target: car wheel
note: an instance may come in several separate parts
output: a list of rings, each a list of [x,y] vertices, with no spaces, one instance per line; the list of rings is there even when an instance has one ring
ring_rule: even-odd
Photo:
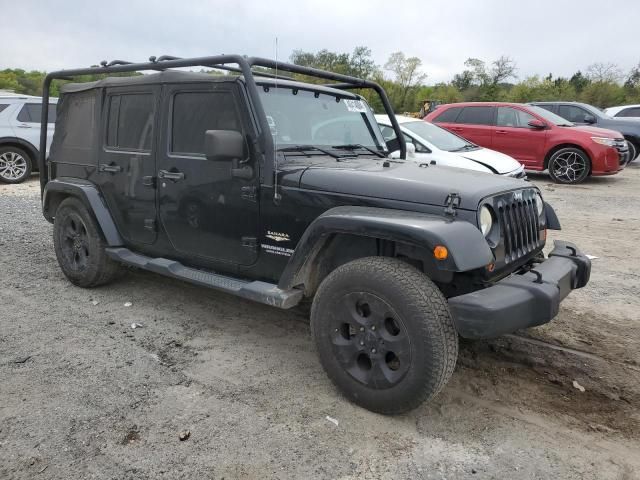
[[[311,330],[322,365],[332,381],[350,400],[367,409],[384,414],[395,414],[409,411],[437,394],[447,382],[453,373],[458,353],[458,340],[446,299],[429,278],[414,267],[397,259],[382,257],[369,257],[352,261],[339,267],[327,276],[321,284],[313,301],[311,312]]]
[[[30,176],[32,169],[32,159],[25,151],[19,148],[11,146],[0,147],[0,181],[13,184],[20,183],[26,180]]]
[[[563,148],[553,153],[549,161],[548,166],[549,173],[551,177],[556,183],[575,184],[582,182],[590,174],[591,164],[589,158],[585,152],[577,148],[567,147],[569,148]]]
[[[75,198],[68,198],[62,201],[55,214],[54,227],[54,244],[57,260],[65,276],[75,285],[86,288],[94,287],[108,283],[120,275],[125,270],[122,266],[108,257],[105,250],[107,245],[93,216],[81,201]]]
[[[627,140],[628,152],[629,161],[626,163],[630,163],[638,159],[638,149],[636,145],[631,141]]]

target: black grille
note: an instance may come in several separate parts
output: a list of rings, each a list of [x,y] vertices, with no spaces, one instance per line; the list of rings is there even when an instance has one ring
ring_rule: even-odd
[[[510,263],[519,259],[544,245],[544,240],[540,235],[540,229],[544,228],[537,214],[535,191],[527,190],[526,191],[512,192],[496,198],[494,202],[504,248],[504,263]]]
[[[616,139],[615,142],[615,147],[618,152],[619,156],[619,161],[620,165],[623,165],[627,163],[628,147],[626,140],[622,138],[623,139]]]

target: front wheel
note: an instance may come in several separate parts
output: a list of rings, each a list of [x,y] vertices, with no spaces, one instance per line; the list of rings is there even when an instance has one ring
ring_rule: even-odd
[[[578,148],[569,147],[560,149],[554,153],[549,160],[548,169],[550,175],[554,182],[568,184],[576,184],[585,180],[589,174],[591,168],[591,164],[587,154]]]
[[[19,148],[11,146],[0,147],[0,181],[7,183],[14,184],[23,182],[30,176],[32,169],[32,159],[25,151]]]
[[[636,146],[632,141],[628,140],[627,139],[628,153],[628,157],[629,159],[627,163],[630,163],[636,160],[638,156],[638,150]]]
[[[369,257],[352,261],[339,267],[326,277],[317,291],[311,310],[311,330],[323,367],[333,382],[348,398],[367,409],[384,414],[397,414],[411,410],[437,394],[448,381],[454,370],[458,352],[458,340],[446,299],[434,284],[419,270],[397,259],[384,257]]]

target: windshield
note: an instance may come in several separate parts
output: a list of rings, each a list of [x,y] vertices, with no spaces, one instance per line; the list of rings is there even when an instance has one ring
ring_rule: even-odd
[[[475,146],[475,145],[460,137],[436,125],[423,121],[415,121],[401,124],[403,127],[415,134],[420,138],[441,150],[448,151],[458,151],[464,149],[468,149]]]
[[[549,111],[541,107],[528,105],[527,108],[532,112],[543,118],[548,121],[558,126],[574,126],[574,124],[564,118]]]
[[[328,148],[339,146],[359,145],[377,151],[386,151],[386,145],[371,111],[366,102],[358,99],[345,99],[331,94],[297,89],[287,86],[280,87],[264,86],[260,89],[260,95],[274,141],[277,148],[301,145],[310,145]]]

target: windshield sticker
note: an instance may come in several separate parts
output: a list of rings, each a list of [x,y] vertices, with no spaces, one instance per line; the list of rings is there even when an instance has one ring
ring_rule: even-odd
[[[276,136],[278,132],[277,131],[276,124],[272,116],[268,115],[266,116],[268,124],[270,128],[271,134],[272,136]]]
[[[360,100],[345,99],[344,102],[347,107],[348,111],[353,112],[365,113],[366,111],[366,107],[364,103]]]

